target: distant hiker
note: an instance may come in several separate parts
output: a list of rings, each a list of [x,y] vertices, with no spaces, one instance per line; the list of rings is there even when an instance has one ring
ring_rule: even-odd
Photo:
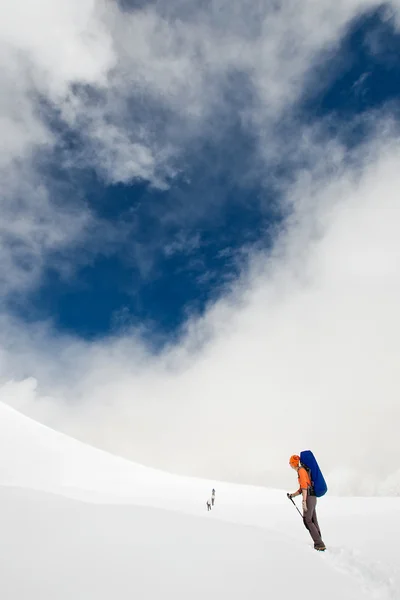
[[[212,506],[214,506],[215,502],[215,489],[212,489],[211,500]]]
[[[314,542],[314,548],[317,550],[322,551],[326,549],[324,542],[322,540],[321,533],[317,518],[316,509],[317,498],[307,469],[301,464],[299,455],[292,455],[289,461],[290,466],[297,471],[298,475],[299,489],[295,492],[287,495],[291,499],[302,494],[303,521],[305,526],[308,530]]]
[[[207,511],[210,511],[212,507],[212,504],[211,499],[208,499],[206,505],[207,503]]]

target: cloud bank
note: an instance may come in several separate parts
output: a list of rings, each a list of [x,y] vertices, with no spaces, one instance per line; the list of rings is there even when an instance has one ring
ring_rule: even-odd
[[[341,173],[330,181],[298,181],[292,191],[298,208],[271,256],[257,256],[250,271],[234,286],[230,294],[215,303],[202,320],[189,323],[178,344],[164,350],[160,356],[152,356],[137,342],[134,331],[121,338],[91,344],[65,339],[52,339],[48,331],[10,333],[10,339],[17,342],[14,356],[7,347],[8,371],[20,378],[24,371],[38,374],[39,389],[33,381],[6,383],[0,397],[37,418],[94,444],[145,463],[180,472],[279,485],[284,483],[287,455],[307,446],[314,448],[338,492],[381,494],[389,487],[399,493],[398,480],[393,483],[398,447],[398,344],[400,324],[398,318],[400,246],[397,227],[400,208],[395,190],[400,183],[397,166],[400,153],[399,142],[386,140],[382,147],[366,152],[364,169],[356,176],[343,165]]]

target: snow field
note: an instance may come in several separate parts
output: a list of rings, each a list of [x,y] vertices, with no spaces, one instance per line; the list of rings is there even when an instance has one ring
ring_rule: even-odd
[[[318,504],[320,522],[328,551],[324,554],[315,552],[300,517],[282,491],[179,477],[142,467],[87,446],[34,422],[6,406],[0,404],[0,597],[5,600],[122,600],[139,597],[143,600],[203,598],[207,595],[230,599],[310,599],[310,585],[327,600],[400,600],[400,569],[396,555],[396,541],[400,532],[400,504],[398,498],[322,498]],[[207,514],[205,503],[213,486],[216,490],[216,506]]]

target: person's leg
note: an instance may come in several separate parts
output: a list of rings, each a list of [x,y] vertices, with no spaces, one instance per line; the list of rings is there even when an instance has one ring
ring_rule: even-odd
[[[308,530],[314,542],[314,545],[316,548],[325,546],[322,540],[319,529],[318,524],[316,526],[313,519],[315,511],[316,505],[316,500],[317,500],[315,496],[307,496],[307,510],[304,515],[303,518],[305,526]]]
[[[321,532],[318,521],[317,517],[316,508],[315,506],[314,510],[312,520],[320,536],[321,536]]]

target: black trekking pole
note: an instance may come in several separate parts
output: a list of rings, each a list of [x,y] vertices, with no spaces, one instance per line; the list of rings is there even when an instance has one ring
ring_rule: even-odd
[[[289,493],[287,493],[288,500],[289,498],[295,507],[297,511],[300,515],[303,520],[303,516],[293,499]]]

